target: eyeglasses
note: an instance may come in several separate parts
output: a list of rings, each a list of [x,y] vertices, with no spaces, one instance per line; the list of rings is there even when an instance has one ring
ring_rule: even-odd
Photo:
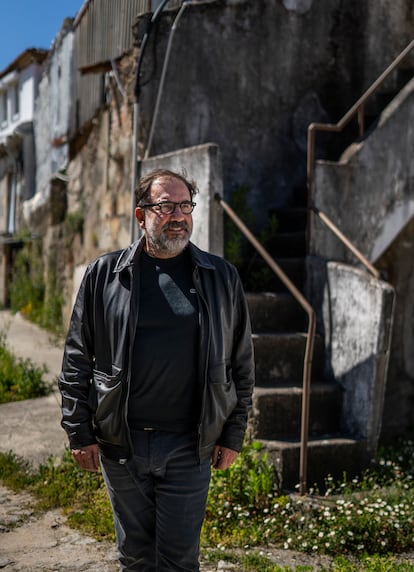
[[[151,208],[160,213],[164,215],[169,215],[173,214],[179,205],[182,214],[187,215],[191,213],[196,205],[196,203],[189,201],[176,202],[170,201],[162,201],[157,203],[151,203],[140,205],[140,208]]]

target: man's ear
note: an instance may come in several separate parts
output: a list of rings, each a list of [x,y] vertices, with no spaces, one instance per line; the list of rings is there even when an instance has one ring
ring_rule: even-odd
[[[138,222],[139,226],[143,229],[145,228],[145,214],[144,209],[140,208],[141,207],[136,207],[135,212],[135,216]]]

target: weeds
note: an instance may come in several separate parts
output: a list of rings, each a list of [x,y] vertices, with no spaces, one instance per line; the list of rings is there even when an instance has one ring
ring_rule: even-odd
[[[315,491],[307,497],[280,495],[273,469],[258,443],[247,444],[233,467],[225,471],[213,473],[202,539],[203,554],[209,561],[226,560],[239,563],[241,571],[287,572],[290,568],[281,568],[271,559],[271,549],[275,547],[322,555],[329,555],[332,559],[329,572],[403,572],[414,571],[414,566],[406,562],[398,562],[396,554],[414,550],[414,531],[413,442],[407,440],[397,448],[383,452],[373,468],[359,478],[335,483],[328,477],[326,494],[320,495]],[[70,523],[97,537],[114,539],[111,509],[101,474],[80,471],[69,451],[61,459],[50,460],[35,471],[11,454],[0,456],[0,477],[6,485],[18,490],[25,486],[35,495],[41,508],[62,507],[68,516]],[[296,567],[296,572],[312,570],[311,566]]]
[[[61,334],[63,329],[62,316],[63,297],[56,267],[56,258],[50,255],[47,262],[47,282],[44,278],[45,273],[45,265],[43,260],[42,243],[38,240],[27,240],[23,240],[23,246],[16,255],[14,276],[10,285],[10,307],[13,312],[21,312],[27,319],[56,334]]]
[[[47,383],[44,379],[44,374],[48,372],[46,367],[38,367],[29,359],[23,359],[15,357],[8,349],[6,343],[6,334],[0,331],[0,403],[18,401],[48,395],[52,390],[52,384]]]

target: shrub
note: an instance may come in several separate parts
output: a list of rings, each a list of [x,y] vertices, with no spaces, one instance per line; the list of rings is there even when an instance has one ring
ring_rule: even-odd
[[[36,367],[30,359],[24,359],[15,357],[7,348],[6,343],[6,336],[4,332],[0,332],[0,403],[18,401],[48,395],[52,390],[52,384],[48,383],[44,380],[44,374],[48,372],[46,367]]]

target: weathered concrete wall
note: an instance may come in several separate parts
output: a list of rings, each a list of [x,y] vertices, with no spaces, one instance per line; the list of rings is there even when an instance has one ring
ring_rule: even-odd
[[[384,411],[382,439],[388,441],[396,437],[405,436],[410,433],[414,434],[413,412],[414,408],[414,312],[414,217],[379,260],[376,265],[383,270],[388,279],[394,286],[396,293],[396,302],[393,333]]]
[[[217,143],[222,148],[224,185],[226,197],[239,185],[251,186],[250,202],[255,210],[258,224],[265,217],[268,208],[288,205],[305,198],[306,132],[308,124],[313,121],[337,121],[364,90],[407,44],[414,32],[414,16],[408,0],[373,2],[355,0],[247,1],[233,2],[199,2],[189,5],[178,24],[175,34],[151,153],[158,154],[210,141]],[[163,16],[156,38],[156,47],[149,46],[144,59],[141,99],[142,141],[147,141],[168,37],[174,14],[170,12]]]
[[[414,78],[406,86],[383,112],[376,128],[368,138],[347,150],[342,161],[338,163],[320,163],[316,166],[313,198],[316,206],[328,215],[364,254],[373,262],[377,260],[414,215]],[[338,260],[345,260],[349,257],[344,248],[328,230],[322,227],[314,217],[311,232],[311,253]]]
[[[412,414],[414,403],[414,369],[412,357],[414,343],[414,313],[413,298],[414,276],[414,160],[414,80],[411,80],[382,114],[377,129],[361,144],[347,149],[343,163],[321,163],[316,168],[314,199],[316,206],[326,213],[364,254],[382,270],[386,278],[396,290],[395,324],[392,341],[382,435],[383,440],[391,439],[414,429]],[[356,262],[344,246],[312,216],[311,239],[311,252],[329,259]]]
[[[318,330],[324,335],[326,352],[326,375],[341,385],[344,391],[342,418],[343,429],[354,437],[366,439],[371,452],[375,453],[382,425],[384,398],[391,339],[395,295],[392,287],[387,283],[377,280],[362,271],[341,263],[329,262],[313,257],[308,257],[308,296],[319,317]]]

